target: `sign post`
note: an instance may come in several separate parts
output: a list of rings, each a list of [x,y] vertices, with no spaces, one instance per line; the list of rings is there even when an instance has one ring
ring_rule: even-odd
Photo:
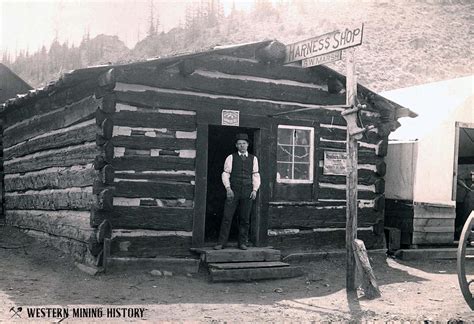
[[[347,291],[355,291],[356,287],[355,282],[355,274],[356,266],[352,243],[357,237],[357,216],[358,194],[357,190],[358,174],[357,166],[358,164],[358,142],[356,137],[351,135],[347,130],[346,141],[347,163],[348,172],[346,178],[346,287]],[[346,102],[347,106],[355,107],[357,92],[357,84],[355,70],[354,53],[354,49],[352,48],[347,51],[346,62]]]

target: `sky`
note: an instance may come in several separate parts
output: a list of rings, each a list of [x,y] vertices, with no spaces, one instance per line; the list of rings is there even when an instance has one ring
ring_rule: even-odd
[[[0,0],[0,53],[7,51],[13,56],[21,50],[28,50],[31,54],[45,45],[47,49],[57,35],[60,44],[67,41],[71,44],[78,45],[87,30],[92,38],[100,34],[117,35],[130,49],[136,44],[137,40],[145,37],[149,22],[150,4],[153,1],[155,12],[159,12],[160,20],[160,31],[166,31],[179,25],[180,21],[184,24],[184,16],[186,4],[194,0],[57,0]],[[252,4],[252,0],[235,0],[236,8],[241,9],[249,9]],[[233,0],[221,0],[224,5],[225,12],[229,12],[232,5]]]

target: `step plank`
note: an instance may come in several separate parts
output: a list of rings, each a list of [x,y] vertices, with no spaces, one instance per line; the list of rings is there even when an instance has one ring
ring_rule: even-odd
[[[269,279],[275,279],[290,278],[299,276],[303,275],[303,269],[300,267],[289,266],[287,267],[265,268],[239,269],[230,269],[226,270],[220,269],[210,269],[211,279],[213,282],[236,281],[247,281]]]
[[[246,262],[224,263],[212,263],[208,264],[209,268],[224,269],[238,269],[259,268],[263,268],[282,267],[286,267],[290,265],[287,263],[276,261],[278,262],[267,262],[263,261],[265,262]]]
[[[240,262],[246,262],[269,261],[280,261],[281,255],[279,250],[272,249],[250,248],[248,250],[230,249],[204,251],[204,261],[208,263],[217,263]]]

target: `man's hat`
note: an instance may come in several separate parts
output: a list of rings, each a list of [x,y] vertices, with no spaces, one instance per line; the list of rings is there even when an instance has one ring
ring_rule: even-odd
[[[240,133],[236,135],[236,141],[240,140],[244,140],[248,142],[246,143],[249,143],[249,139],[247,134],[245,133]]]

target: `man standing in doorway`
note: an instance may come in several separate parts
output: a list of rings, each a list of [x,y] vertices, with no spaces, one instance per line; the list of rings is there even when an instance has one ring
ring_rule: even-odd
[[[222,181],[226,191],[226,197],[222,222],[218,242],[214,249],[218,250],[223,248],[227,242],[233,218],[236,208],[240,205],[238,244],[239,248],[243,250],[247,249],[250,220],[250,215],[253,201],[256,199],[257,192],[260,186],[260,179],[258,161],[254,155],[248,153],[249,140],[247,134],[242,133],[236,135],[236,147],[238,151],[228,156],[225,161],[222,176]]]

